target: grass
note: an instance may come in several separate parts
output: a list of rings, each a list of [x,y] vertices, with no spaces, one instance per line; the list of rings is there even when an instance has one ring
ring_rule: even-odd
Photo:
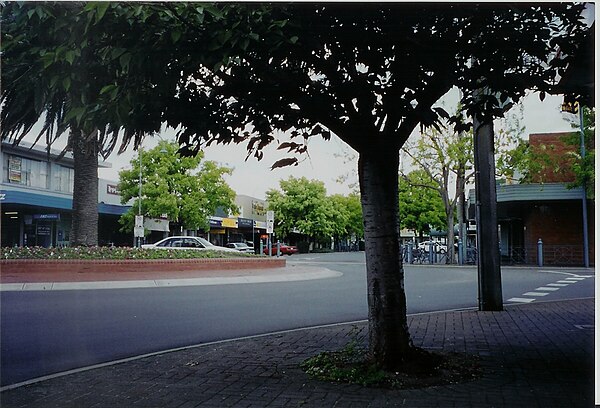
[[[367,350],[357,338],[353,338],[349,343],[340,350],[321,353],[302,362],[300,366],[311,378],[323,381],[341,383],[355,384],[366,387],[393,389],[409,389],[470,381],[481,376],[481,371],[477,357],[453,353],[430,352],[426,350],[415,347],[403,366],[394,371],[386,371],[379,367],[374,361]]]
[[[0,248],[0,259],[44,259],[67,260],[83,259],[94,260],[155,259],[194,259],[217,258],[246,257],[254,257],[253,254],[217,251],[209,250],[205,251],[174,249],[146,249],[126,247],[73,247],[55,248],[33,247],[18,247]]]

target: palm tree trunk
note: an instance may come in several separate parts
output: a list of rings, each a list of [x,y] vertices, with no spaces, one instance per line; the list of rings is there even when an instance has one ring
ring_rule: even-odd
[[[398,151],[388,145],[378,148],[371,148],[361,152],[359,158],[359,177],[361,192],[361,201],[364,217],[364,229],[367,275],[367,285],[369,320],[369,338],[370,350],[375,361],[384,369],[393,369],[400,366],[407,356],[411,348],[406,315],[406,301],[404,289],[404,275],[400,250],[398,204],[398,172],[399,162]]]
[[[71,145],[73,150],[74,166],[74,175],[73,206],[71,236],[70,242],[71,246],[94,246],[98,245],[98,162],[97,131],[93,131],[90,135],[85,136],[83,132],[74,130],[71,136]]]

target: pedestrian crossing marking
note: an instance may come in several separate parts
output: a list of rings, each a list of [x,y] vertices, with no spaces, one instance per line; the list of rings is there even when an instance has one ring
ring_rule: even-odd
[[[528,303],[532,302],[536,299],[530,298],[520,298],[516,297],[514,298],[508,299],[508,302]]]
[[[522,295],[527,296],[539,296],[539,297],[548,295],[548,293],[542,292],[527,292]]]

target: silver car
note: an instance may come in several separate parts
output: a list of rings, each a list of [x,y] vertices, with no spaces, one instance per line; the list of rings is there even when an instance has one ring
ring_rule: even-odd
[[[200,237],[186,236],[171,236],[163,239],[153,244],[146,244],[142,245],[142,248],[147,249],[177,249],[210,250],[229,252],[240,252],[236,250],[214,245],[205,239]]]
[[[229,248],[234,249],[240,252],[250,253],[254,253],[254,248],[251,247],[245,243],[239,242],[235,242],[237,243],[228,243],[225,248]]]

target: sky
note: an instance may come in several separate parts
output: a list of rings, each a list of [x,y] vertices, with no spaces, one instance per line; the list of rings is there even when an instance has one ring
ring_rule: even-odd
[[[317,137],[310,138],[308,155],[301,157],[298,166],[270,170],[271,165],[276,161],[287,156],[284,151],[276,151],[276,143],[264,149],[264,156],[261,162],[252,157],[246,159],[245,144],[211,145],[204,150],[206,160],[211,160],[234,169],[232,175],[225,176],[225,180],[238,195],[246,195],[261,199],[265,198],[266,191],[279,188],[279,181],[290,177],[314,179],[324,182],[328,194],[348,194],[357,189],[357,156],[354,151],[333,134],[329,142]],[[525,129],[525,138],[531,133],[557,132],[573,130],[566,118],[571,114],[565,114],[560,111],[563,96],[548,96],[541,102],[538,94],[532,93],[523,100],[524,109],[523,122]],[[99,178],[118,181],[118,170],[131,167],[130,162],[138,154],[130,148],[119,156],[115,151],[107,160],[113,167],[106,169],[99,169]],[[156,137],[149,137],[143,142],[144,149],[155,147],[160,139],[174,140],[176,134],[171,128]],[[444,98],[450,106],[455,105],[456,93],[451,93]],[[418,129],[412,134],[416,135]]]

